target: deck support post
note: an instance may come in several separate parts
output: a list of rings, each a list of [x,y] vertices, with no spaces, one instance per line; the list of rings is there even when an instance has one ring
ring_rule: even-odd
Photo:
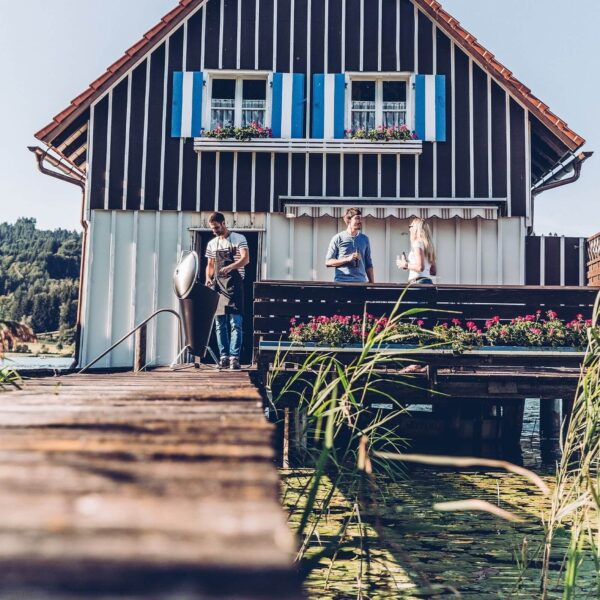
[[[147,329],[147,325],[145,324],[135,331],[134,338],[134,363],[133,368],[136,373],[144,369],[146,362]]]
[[[560,451],[561,410],[562,399],[540,399],[540,443],[542,458],[542,462],[554,462],[559,455]]]
[[[514,399],[516,400],[504,401],[502,408],[502,417],[501,436],[504,442],[508,445],[518,445],[522,436],[525,400],[523,399]]]

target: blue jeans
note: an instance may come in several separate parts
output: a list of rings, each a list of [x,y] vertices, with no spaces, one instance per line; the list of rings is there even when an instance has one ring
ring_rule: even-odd
[[[239,359],[241,353],[242,341],[242,314],[228,314],[216,316],[215,321],[217,341],[221,358],[229,357]]]

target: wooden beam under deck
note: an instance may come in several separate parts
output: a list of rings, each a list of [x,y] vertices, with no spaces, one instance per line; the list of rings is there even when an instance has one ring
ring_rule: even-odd
[[[272,444],[273,427],[265,420],[261,396],[246,373],[181,368],[174,372],[164,369],[148,373],[49,377],[25,381],[20,389],[0,394],[0,597],[57,599],[93,596],[137,598],[301,598],[300,586],[291,564],[296,545],[279,502],[279,484]]]

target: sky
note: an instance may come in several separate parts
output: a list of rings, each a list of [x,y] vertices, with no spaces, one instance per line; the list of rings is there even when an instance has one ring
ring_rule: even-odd
[[[79,229],[80,193],[78,188],[43,175],[36,170],[33,156],[27,150],[27,146],[39,144],[32,135],[63,109],[165,14],[176,5],[177,0],[21,0],[0,0],[0,69],[4,82],[0,96],[0,221],[14,222],[19,216],[35,217],[41,228]],[[535,204],[535,232],[586,237],[600,230],[600,118],[598,111],[600,92],[600,0],[488,0],[441,0],[442,5],[471,33],[576,132],[588,140],[584,149],[599,151],[583,167],[581,179],[576,183],[541,194]],[[369,3],[378,0],[365,0],[367,11]]]

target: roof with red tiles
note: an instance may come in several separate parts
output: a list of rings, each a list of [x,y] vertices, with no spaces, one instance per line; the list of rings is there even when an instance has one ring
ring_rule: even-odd
[[[538,98],[486,49],[478,42],[476,38],[462,27],[458,21],[442,8],[441,4],[435,0],[412,0],[429,16],[461,47],[493,77],[500,82],[564,143],[573,152],[585,143],[585,139],[570,129],[566,122],[550,111],[549,107]],[[113,64],[81,94],[71,101],[70,105],[60,113],[46,126],[35,134],[36,138],[50,145],[53,139],[57,135],[130,69],[142,57],[165,38],[192,11],[207,0],[179,0],[178,6],[168,13],[118,60]]]

